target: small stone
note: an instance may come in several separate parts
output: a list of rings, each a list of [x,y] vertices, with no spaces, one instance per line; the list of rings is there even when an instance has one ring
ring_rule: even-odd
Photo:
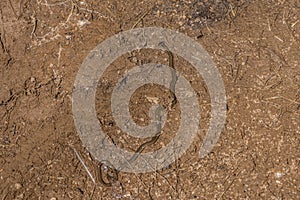
[[[149,102],[153,103],[158,104],[159,100],[159,98],[155,97],[150,97],[146,96],[146,98]]]
[[[282,177],[282,173],[280,172],[276,172],[275,175],[276,178],[281,178]]]
[[[17,196],[16,199],[16,200],[23,199],[24,198],[24,194],[21,194]]]
[[[16,183],[15,186],[16,189],[18,190],[22,188],[22,185],[20,183]]]

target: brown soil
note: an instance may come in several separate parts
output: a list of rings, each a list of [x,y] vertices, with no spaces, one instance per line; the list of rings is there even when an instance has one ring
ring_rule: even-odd
[[[300,99],[300,2],[296,0],[272,0],[266,1],[252,0],[227,0],[164,1],[160,0],[136,1],[114,0],[110,1],[74,0],[1,0],[0,5],[0,147],[0,199],[192,199],[300,199],[299,185]],[[117,181],[110,187],[105,187],[97,180],[95,185],[74,153],[75,148],[95,178],[98,164],[89,154],[82,144],[74,126],[71,103],[72,90],[75,77],[81,64],[87,55],[97,44],[120,31],[149,26],[156,26],[178,30],[197,40],[211,55],[221,73],[226,89],[228,101],[227,121],[217,145],[209,155],[203,159],[198,159],[198,152],[207,130],[210,113],[210,98],[203,80],[187,62],[175,55],[175,68],[183,74],[191,83],[198,96],[201,109],[201,128],[198,132],[198,137],[186,153],[168,168],[151,173],[141,174],[120,173]],[[129,53],[117,59],[107,70],[99,82],[96,103],[99,120],[103,128],[113,141],[122,148],[133,150],[144,142],[128,136],[120,131],[116,126],[110,111],[109,99],[114,86],[123,73],[134,66],[142,63],[155,62],[168,63],[166,51],[142,50]],[[151,104],[146,97],[159,97],[159,101],[167,106],[170,102],[170,91],[157,86],[145,85],[132,96],[130,110],[137,124],[145,125],[149,122],[148,111]],[[174,135],[178,126],[179,107],[170,110],[169,119],[158,142],[144,151],[152,151],[166,145]]]

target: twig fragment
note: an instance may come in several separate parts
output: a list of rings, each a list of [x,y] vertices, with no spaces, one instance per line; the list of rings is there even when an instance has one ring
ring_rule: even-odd
[[[153,7],[152,7],[142,15],[131,28],[132,29],[133,29],[137,26],[140,21],[144,19],[147,14],[151,11]]]
[[[72,6],[71,10],[68,16],[66,21],[65,22],[66,25],[70,20],[70,19],[73,14],[75,7],[76,9],[76,4],[72,1],[74,0],[71,0]]]
[[[293,100],[280,95],[277,96],[271,97],[270,97],[265,100],[269,100],[278,99],[283,99],[292,103],[300,105],[300,102],[296,101],[298,100]]]
[[[35,34],[37,27],[37,23],[38,21],[34,16],[32,20],[34,25],[33,28],[33,29],[31,33],[31,38],[33,39],[34,36],[37,36]]]
[[[72,147],[75,154],[78,159],[81,163],[91,179],[94,184],[96,184],[96,182],[88,168],[85,164],[84,162],[77,151],[74,147]]]
[[[3,50],[3,52],[7,52],[7,50],[4,43],[2,39],[1,32],[0,35],[0,43]]]
[[[59,67],[60,66],[61,54],[61,53],[63,49],[61,45],[59,46],[58,59],[57,63],[58,61],[57,66]]]

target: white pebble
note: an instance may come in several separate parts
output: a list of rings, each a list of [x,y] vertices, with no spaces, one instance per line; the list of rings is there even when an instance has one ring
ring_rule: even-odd
[[[275,175],[276,178],[281,178],[283,174],[280,172],[276,172]]]

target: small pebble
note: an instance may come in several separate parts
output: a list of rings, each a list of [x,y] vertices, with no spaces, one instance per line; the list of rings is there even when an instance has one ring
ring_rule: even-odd
[[[276,178],[281,178],[282,177],[282,173],[280,172],[276,172],[275,175]]]
[[[18,190],[22,188],[22,185],[20,183],[16,183],[15,186],[16,189]]]

